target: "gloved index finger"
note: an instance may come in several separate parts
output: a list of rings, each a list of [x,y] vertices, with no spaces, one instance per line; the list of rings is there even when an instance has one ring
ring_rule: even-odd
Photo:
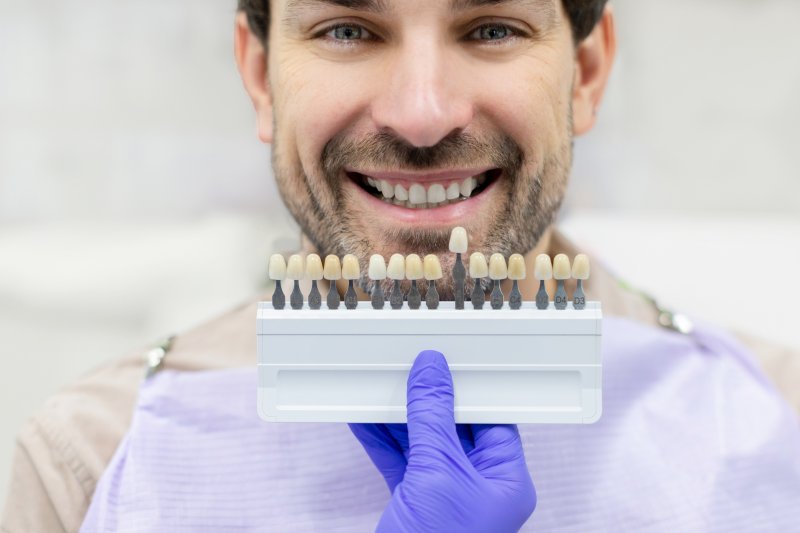
[[[408,425],[409,439],[412,452],[415,446],[432,446],[442,451],[451,451],[455,445],[461,453],[461,446],[457,435],[454,414],[454,399],[452,378],[446,360],[442,354],[436,351],[428,350],[420,353],[416,359],[409,374],[407,390]]]

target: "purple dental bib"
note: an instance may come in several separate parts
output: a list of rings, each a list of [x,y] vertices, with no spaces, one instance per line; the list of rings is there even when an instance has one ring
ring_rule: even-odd
[[[615,318],[603,319],[604,414],[594,425],[520,425],[526,458],[538,495],[538,506],[523,530],[571,532],[624,531],[800,531],[800,430],[797,419],[741,348],[725,334],[703,325],[689,337]],[[253,368],[187,373],[162,371],[143,383],[132,425],[99,482],[81,532],[322,531],[373,531],[390,496],[383,480],[345,424],[294,424],[262,422],[256,412],[257,369]]]

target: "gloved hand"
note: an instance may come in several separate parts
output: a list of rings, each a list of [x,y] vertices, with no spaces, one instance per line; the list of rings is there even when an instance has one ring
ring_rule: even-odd
[[[424,351],[417,357],[409,375],[407,386],[408,424],[350,424],[351,429],[387,482],[392,495],[377,527],[378,532],[490,532],[499,533],[517,531],[533,512],[536,504],[535,490],[526,465],[518,430],[514,425],[456,425],[454,419],[454,401],[452,379],[445,357],[437,351]]]

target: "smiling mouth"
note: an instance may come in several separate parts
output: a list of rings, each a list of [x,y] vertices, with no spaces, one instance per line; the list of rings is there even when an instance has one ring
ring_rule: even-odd
[[[376,198],[392,205],[414,209],[436,208],[467,201],[479,195],[501,176],[502,170],[498,168],[493,168],[470,177],[459,179],[445,179],[433,181],[423,181],[417,182],[406,180],[380,179],[354,171],[347,171],[346,175],[361,188]]]

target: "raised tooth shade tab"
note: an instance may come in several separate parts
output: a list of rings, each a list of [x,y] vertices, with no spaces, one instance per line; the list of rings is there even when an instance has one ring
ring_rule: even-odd
[[[309,254],[306,259],[306,277],[311,280],[321,280],[323,277],[323,265],[320,256],[316,254]]]
[[[346,280],[355,280],[359,279],[360,275],[360,267],[358,259],[354,254],[348,254],[344,256],[342,263],[342,277]]]
[[[552,279],[553,275],[553,265],[550,256],[546,254],[539,254],[536,259],[534,273],[536,279],[539,280],[544,281]]]
[[[370,260],[368,274],[370,279],[375,280],[382,280],[386,278],[387,272],[386,264],[382,255],[375,254],[370,257]]]
[[[270,257],[269,264],[269,278],[272,280],[281,280],[285,279],[287,266],[284,257],[280,254],[274,254]]]
[[[441,203],[446,201],[446,193],[444,187],[440,184],[434,184],[429,187],[427,194],[427,202],[431,204],[436,204]]]
[[[394,188],[394,195],[397,200],[404,202],[409,200],[409,195],[407,189],[398,183]]]
[[[526,278],[526,267],[524,257],[520,254],[514,254],[509,257],[508,266],[508,278],[512,280],[521,280]]]
[[[571,275],[571,270],[569,258],[566,254],[559,254],[554,258],[553,267],[553,277],[557,280],[565,280],[570,279]]]
[[[590,275],[590,264],[588,256],[584,254],[579,254],[575,256],[572,267],[572,277],[579,280],[588,280]]]
[[[409,254],[405,260],[405,270],[406,278],[410,280],[418,280],[424,278],[424,272],[422,260],[417,254]]]
[[[491,255],[489,262],[489,277],[493,280],[502,280],[507,278],[508,274],[506,262],[504,256],[498,252]]]
[[[438,257],[434,254],[429,254],[424,257],[424,276],[426,280],[437,280],[442,278],[443,276],[441,265]]]
[[[454,227],[451,233],[449,247],[450,252],[455,253],[466,253],[468,246],[468,237],[465,228],[461,227]]]
[[[287,279],[296,281],[298,280],[302,280],[304,276],[304,264],[302,255],[295,254],[295,255],[290,256],[287,266],[286,275]]]
[[[324,279],[333,281],[341,279],[341,264],[338,256],[334,255],[329,255],[325,257],[324,268],[324,274],[323,272]]]
[[[477,279],[484,278],[489,275],[489,267],[485,255],[480,252],[475,252],[470,255],[469,270],[470,278]]]
[[[390,258],[387,270],[387,275],[390,279],[395,280],[401,280],[405,279],[405,257],[401,254],[393,254]]]
[[[409,203],[413,205],[419,205],[427,203],[427,194],[423,186],[419,184],[411,184],[409,191]]]

